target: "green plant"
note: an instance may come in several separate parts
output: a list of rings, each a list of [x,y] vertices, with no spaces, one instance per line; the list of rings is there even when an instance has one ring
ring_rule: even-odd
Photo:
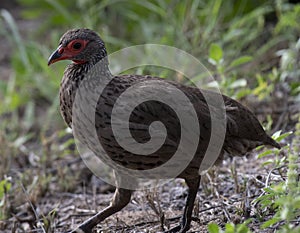
[[[8,28],[6,32],[3,32],[8,39],[16,49],[12,53],[11,64],[14,72],[10,76],[8,80],[1,80],[0,83],[1,90],[3,94],[4,101],[1,101],[0,108],[0,114],[11,112],[25,105],[25,109],[30,108],[35,108],[36,102],[35,100],[39,98],[51,103],[58,90],[59,84],[59,79],[53,77],[49,78],[50,72],[45,59],[49,54],[48,49],[43,44],[24,40],[20,34],[15,21],[11,15],[7,10],[1,10],[1,14],[2,22],[7,24]],[[30,116],[34,118],[34,115]]]
[[[222,92],[226,93],[226,94],[239,99],[252,92],[247,86],[247,80],[244,78],[237,78],[236,72],[231,71],[242,65],[251,61],[253,57],[247,55],[239,57],[235,59],[228,64],[227,59],[225,62],[224,57],[223,50],[218,44],[212,43],[209,50],[209,61],[215,68],[216,72],[213,73],[214,77],[218,77],[219,84]]]
[[[262,224],[260,228],[264,229],[279,223],[280,227],[278,231],[284,233],[299,232],[300,228],[295,226],[293,223],[294,220],[300,216],[300,197],[299,195],[300,191],[298,177],[298,164],[297,166],[298,160],[300,140],[300,115],[299,120],[296,126],[295,136],[292,143],[292,148],[288,148],[288,166],[287,179],[285,182],[281,182],[277,184],[274,184],[269,187],[264,188],[265,194],[254,201],[257,203],[259,203],[264,212],[275,213],[270,219]]]
[[[300,38],[295,42],[291,43],[287,49],[278,50],[277,55],[281,57],[280,62],[280,80],[283,82],[287,83],[290,88],[290,90],[291,96],[295,96],[295,101],[300,101],[300,83],[299,79],[300,71]]]
[[[5,177],[4,179],[0,181],[0,220],[6,219],[6,218],[8,214],[7,212],[9,207],[7,205],[8,200],[7,199],[7,194],[11,189],[11,182],[9,177]]]
[[[230,223],[225,224],[225,227],[224,232],[216,223],[212,223],[208,224],[208,232],[211,233],[251,233],[250,229],[246,226],[253,220],[251,219],[249,219],[244,222],[245,223],[240,224],[236,224]]]

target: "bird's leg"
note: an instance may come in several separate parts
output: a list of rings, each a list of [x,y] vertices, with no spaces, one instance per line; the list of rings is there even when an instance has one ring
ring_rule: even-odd
[[[194,205],[194,203],[200,183],[201,176],[199,176],[193,179],[187,179],[186,177],[185,181],[189,189],[185,207],[183,215],[181,224],[167,231],[169,233],[173,233],[177,232],[184,233],[189,230],[192,218],[192,213]]]
[[[116,190],[112,201],[110,205],[106,208],[100,212],[90,218],[78,226],[79,227],[70,233],[91,233],[93,228],[94,227],[99,223],[108,217],[124,208],[130,201],[132,190],[129,190],[121,188],[116,188]]]
[[[189,230],[192,218],[192,214],[195,200],[199,188],[201,176],[199,176],[195,179],[185,179],[186,182],[188,186],[189,190],[187,199],[182,220],[182,224],[181,232],[185,232],[188,230]]]

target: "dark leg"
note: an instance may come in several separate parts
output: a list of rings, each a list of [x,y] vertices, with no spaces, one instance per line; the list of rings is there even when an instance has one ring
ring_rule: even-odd
[[[91,233],[93,228],[94,227],[99,223],[108,217],[124,208],[130,201],[132,191],[127,189],[117,188],[114,195],[113,199],[110,205],[106,208],[92,217],[87,220],[78,226],[79,227],[70,233]]]
[[[181,225],[175,227],[166,232],[170,233],[174,233],[177,232],[184,233],[189,230],[191,221],[192,219],[192,210],[193,212],[194,203],[200,183],[201,176],[199,176],[193,179],[185,179],[187,185],[189,189],[188,196],[186,202],[186,204],[183,215]]]

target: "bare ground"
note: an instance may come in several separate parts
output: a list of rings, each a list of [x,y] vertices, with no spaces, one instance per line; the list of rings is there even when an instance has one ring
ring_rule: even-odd
[[[236,158],[232,161],[228,158],[220,167],[211,169],[202,179],[201,186],[195,204],[194,218],[190,232],[207,232],[208,223],[215,222],[222,226],[227,222],[239,223],[249,218],[253,219],[249,226],[253,232],[274,232],[274,229],[261,230],[259,219],[262,215],[253,200],[263,194],[263,188],[271,184],[285,179],[286,166],[278,170],[272,170],[270,166],[262,166],[261,162],[274,158],[271,156],[259,160],[255,154],[243,158]],[[15,215],[6,221],[2,221],[0,225],[3,232],[44,232],[43,228],[47,232],[65,232],[73,228],[81,222],[107,206],[113,195],[113,187],[106,185],[92,176],[80,161],[76,161],[72,166],[71,170],[81,172],[81,178],[86,180],[84,184],[79,184],[73,192],[65,192],[57,191],[57,180],[49,185],[49,189],[40,197],[34,197],[33,193],[20,193],[20,206],[13,204],[16,210]],[[102,223],[98,225],[98,232],[161,232],[179,223],[187,193],[185,183],[178,178],[152,190],[139,191],[135,192],[129,205],[125,207],[122,211],[107,219]],[[268,219],[272,213],[264,215],[261,221]],[[10,197],[13,201],[16,197]]]

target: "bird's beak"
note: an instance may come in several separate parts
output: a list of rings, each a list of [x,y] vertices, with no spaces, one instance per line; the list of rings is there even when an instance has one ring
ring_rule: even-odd
[[[49,66],[54,63],[61,60],[69,59],[71,56],[65,53],[64,52],[64,48],[60,45],[50,56],[48,59],[48,66]]]

